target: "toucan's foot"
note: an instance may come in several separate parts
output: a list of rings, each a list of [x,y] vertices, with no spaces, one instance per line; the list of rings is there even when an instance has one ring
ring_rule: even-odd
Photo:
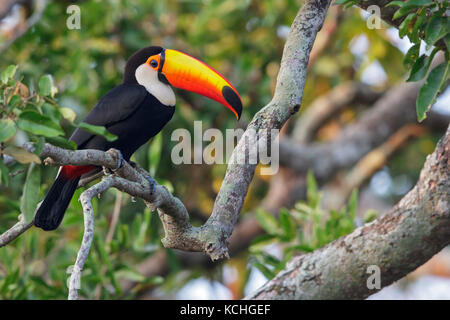
[[[137,163],[133,161],[130,161],[128,162],[132,168],[136,169],[138,165],[137,164]]]
[[[119,150],[115,150],[116,152],[117,154],[118,152],[119,157],[118,164],[116,169],[112,169],[113,173],[114,172],[118,170],[123,166],[124,158],[122,154]]]
[[[151,190],[151,194],[153,194],[155,190],[156,181],[150,176],[149,175],[145,175],[145,178],[149,181]]]

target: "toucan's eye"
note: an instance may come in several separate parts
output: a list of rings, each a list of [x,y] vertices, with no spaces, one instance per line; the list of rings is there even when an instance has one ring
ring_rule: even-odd
[[[150,65],[154,68],[158,67],[158,62],[155,60],[151,60],[150,63]]]

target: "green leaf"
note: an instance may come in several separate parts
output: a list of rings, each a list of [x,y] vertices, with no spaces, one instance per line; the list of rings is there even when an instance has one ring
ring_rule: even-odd
[[[18,95],[13,95],[9,101],[8,106],[8,110],[13,110],[15,108],[19,108],[21,106],[22,102],[22,100],[20,96]]]
[[[278,222],[274,216],[266,211],[262,209],[258,209],[256,213],[256,217],[258,221],[261,226],[267,233],[277,235],[275,234],[279,234],[279,227]]]
[[[162,143],[162,136],[163,135],[159,134],[153,138],[148,150],[149,171],[150,175],[154,177],[156,173],[159,163],[161,157]]]
[[[320,195],[319,195],[317,183],[313,173],[310,169],[307,174],[307,199],[310,206],[314,208],[318,207],[320,199]]]
[[[395,6],[402,7],[405,3],[404,1],[393,1],[389,3],[384,7],[388,7]]]
[[[432,5],[435,3],[431,0],[411,0],[407,2],[398,1],[394,1],[387,5],[385,6],[387,7],[392,5],[396,5],[400,7],[394,14],[393,18],[394,20],[399,18],[407,14],[413,9],[426,6]]]
[[[349,216],[352,221],[355,219],[357,210],[358,194],[358,190],[356,189],[354,189],[350,197],[348,205],[348,212]]]
[[[136,282],[142,282],[146,280],[146,277],[138,272],[134,270],[130,269],[123,269],[116,272],[115,271],[115,276],[117,279],[121,279],[130,280]]]
[[[145,279],[144,283],[148,285],[159,285],[163,283],[164,283],[164,278],[160,276],[150,276]]]
[[[279,259],[274,256],[263,251],[261,252],[260,252],[255,256],[259,261],[265,265],[269,265],[274,267],[277,268],[280,266],[281,262]]]
[[[76,113],[70,108],[64,107],[60,107],[59,110],[61,114],[64,118],[70,122],[72,122],[74,121],[76,117]]]
[[[360,1],[358,0],[336,0],[334,3],[334,5],[344,5],[345,8],[348,8],[354,5]]]
[[[13,120],[9,119],[1,119],[0,122],[0,142],[2,142],[6,141],[15,135],[16,131],[17,131],[16,126]]]
[[[344,5],[352,0],[337,0],[333,3],[336,5]]]
[[[404,3],[403,7],[421,7],[430,5],[434,4],[433,0],[411,0],[409,1]]]
[[[433,16],[430,20],[426,26],[425,31],[425,41],[429,47],[430,47],[435,44],[438,40],[442,38],[448,33],[449,33],[448,26],[446,19],[448,19],[448,18],[437,16]]]
[[[410,32],[409,28],[410,28],[411,21],[416,17],[416,14],[414,13],[410,13],[403,21],[400,25],[399,28],[399,34],[400,38],[402,38]]]
[[[364,215],[364,223],[368,223],[374,220],[378,217],[378,212],[376,210],[370,209],[369,210],[368,209]]]
[[[268,234],[264,234],[254,238],[251,243],[251,246],[256,246],[258,249],[258,245],[260,245],[264,246],[272,242],[277,237],[274,235]]]
[[[5,84],[11,79],[13,78],[15,74],[17,69],[17,65],[10,65],[5,69],[4,69],[0,75],[0,80]]]
[[[419,44],[420,44],[421,40],[420,35],[421,31],[420,30],[427,20],[426,13],[425,11],[422,11],[416,20],[414,24],[412,32],[409,35],[410,40],[414,43]]]
[[[273,279],[271,278],[275,277],[275,273],[273,272],[268,268],[262,264],[258,262],[255,261],[252,263],[254,267],[255,267],[260,271],[262,272],[264,276],[268,279]]]
[[[33,153],[37,155],[41,155],[40,154],[46,142],[44,137],[34,137],[37,138],[32,140],[37,140],[33,143],[35,148],[33,152]]]
[[[45,102],[41,107],[43,114],[47,116],[53,120],[53,122],[58,123],[60,123],[61,119],[61,114],[58,109],[58,108],[53,105],[49,103]]]
[[[41,176],[40,171],[40,166],[35,164],[36,163],[31,163],[29,166],[24,186],[21,202],[21,211],[24,216],[26,222],[32,221],[34,217],[35,211],[40,198],[40,192],[39,194]]]
[[[285,238],[289,241],[294,239],[296,235],[296,227],[295,222],[287,209],[282,209],[280,212],[280,224],[284,234]]]
[[[411,82],[418,81],[424,78],[433,59],[438,50],[436,47],[429,56],[424,55],[426,54],[421,55],[412,66],[409,78],[408,77],[407,82]]]
[[[35,154],[30,152],[23,148],[15,146],[7,146],[3,151],[3,153],[7,154],[15,158],[19,163],[24,164],[32,163],[33,162],[37,164],[40,164],[41,162],[40,158]]]
[[[52,76],[47,74],[47,75],[42,76],[39,80],[38,85],[40,93],[45,96],[49,96],[53,97],[57,93],[57,89],[54,85],[53,78]]]
[[[395,12],[393,16],[393,20],[395,20],[404,16],[408,14],[412,9],[412,7],[409,7],[403,6]]]
[[[347,8],[349,8],[353,6],[360,1],[358,0],[351,0],[347,1],[347,2],[344,7]]]
[[[77,148],[77,146],[75,142],[74,141],[70,141],[66,139],[63,137],[48,137],[47,136],[46,141],[53,145],[66,149],[72,150],[76,150]]]
[[[418,57],[419,56],[420,48],[420,44],[416,44],[409,49],[405,56],[403,63],[405,68],[407,69],[411,68],[411,67]]]
[[[3,184],[4,186],[8,186],[9,180],[9,168],[4,165],[3,161],[0,161],[0,184]]]
[[[107,140],[111,142],[117,139],[117,136],[109,132],[106,128],[102,126],[92,125],[85,122],[81,122],[78,126],[78,127],[96,135],[99,135],[105,137],[106,139]]]
[[[425,83],[419,91],[416,103],[417,116],[419,122],[423,121],[426,117],[426,113],[434,102],[439,91],[442,85],[446,81],[447,75],[449,70],[450,62],[444,62],[432,70],[430,72]]]
[[[26,111],[21,113],[17,122],[17,126],[21,129],[30,133],[47,137],[53,137],[57,136],[64,135],[64,132],[59,125],[52,121],[48,116],[42,115],[34,111]]]
[[[411,0],[407,2],[406,2],[402,5],[400,7],[394,14],[393,19],[394,20],[404,16],[410,12],[413,9],[426,6],[432,5],[435,3],[431,0]]]
[[[447,52],[449,52],[450,50],[450,33],[446,35],[444,39],[445,44],[447,48]]]

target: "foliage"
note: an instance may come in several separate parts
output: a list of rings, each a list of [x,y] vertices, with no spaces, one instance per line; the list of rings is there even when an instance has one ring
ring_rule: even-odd
[[[79,127],[111,139],[116,138],[102,127],[75,122],[76,115],[72,109],[60,106],[55,99],[57,90],[50,75],[43,75],[35,85],[26,86],[17,66],[13,65],[5,68],[1,74],[0,95],[0,103],[1,153],[13,157],[17,162],[8,167],[0,160],[1,184],[15,190],[21,183],[16,179],[25,174],[20,202],[9,199],[5,193],[0,196],[0,206],[2,210],[2,218],[17,219],[17,212],[23,213],[26,221],[31,221],[38,203],[42,198],[41,185],[42,176],[41,161],[38,155],[44,143],[48,142],[66,148],[75,149],[74,143],[66,139],[66,131]],[[0,299],[32,299],[45,298],[63,299],[67,294],[67,288],[65,284],[79,244],[81,233],[67,244],[64,236],[59,237],[67,232],[58,232],[42,237],[42,232],[32,229],[15,241],[14,245],[10,245],[0,250],[1,269],[0,274]],[[94,240],[94,249],[88,261],[83,274],[83,294],[87,297],[93,298],[97,297],[108,298],[128,295],[121,289],[121,281],[128,280],[137,282],[141,286],[150,286],[162,283],[162,277],[144,277],[125,261],[131,261],[121,257],[134,254],[138,256],[149,256],[159,248],[159,229],[150,223],[156,217],[146,210],[143,215],[138,215],[131,224],[119,224],[116,237],[106,243],[101,234],[109,231],[106,221],[100,222]],[[68,216],[66,223],[69,227],[69,236],[71,225],[83,226],[82,216]],[[14,138],[18,133],[27,136],[23,139],[30,142],[24,147],[18,146]],[[78,191],[68,211],[68,215],[82,209],[77,202]],[[46,267],[39,258],[40,253],[45,259]],[[0,232],[4,232],[7,227],[3,225]],[[41,272],[45,272],[49,275],[43,278]],[[156,159],[152,152],[148,155]]]
[[[417,115],[418,121],[420,122],[426,119],[426,113],[435,101],[438,93],[442,91],[450,77],[450,19],[447,14],[450,5],[450,1],[422,0],[412,0],[404,1],[396,0],[387,4],[386,7],[393,6],[399,7],[393,15],[393,20],[400,20],[399,31],[400,38],[407,36],[412,43],[414,44],[405,55],[403,63],[406,69],[411,71],[407,81],[420,81],[426,76],[434,56],[440,50],[444,51],[445,57],[445,61],[438,65],[429,73],[425,82],[419,92],[416,103]],[[348,8],[360,2],[360,0],[338,0],[334,3],[343,5]],[[428,56],[426,52],[421,54],[421,46],[425,47],[426,51],[432,50]]]
[[[3,52],[0,64],[0,141],[3,155],[12,155],[18,161],[8,167],[0,160],[0,234],[12,226],[22,211],[29,220],[37,201],[41,201],[53,181],[57,169],[43,166],[37,156],[44,141],[69,149],[76,146],[66,140],[83,118],[101,97],[121,82],[125,61],[134,51],[148,45],[159,45],[180,50],[200,58],[225,75],[239,91],[244,105],[241,123],[236,124],[234,117],[214,102],[198,96],[177,91],[177,109],[173,118],[160,135],[136,152],[132,159],[148,169],[158,182],[163,183],[180,198],[194,216],[194,223],[199,224],[209,215],[225,172],[226,165],[174,165],[170,160],[171,147],[170,134],[176,128],[193,129],[193,120],[202,120],[204,130],[212,126],[221,130],[245,125],[259,109],[271,100],[285,39],[285,32],[297,13],[299,2],[295,0],[272,0],[250,1],[246,0],[168,1],[144,0],[110,1],[81,1],[81,30],[69,30],[66,26],[67,1],[49,1],[41,20]],[[110,190],[94,201],[95,219],[95,241],[81,278],[82,297],[103,299],[134,298],[146,289],[156,287],[173,293],[191,278],[200,277],[222,281],[221,267],[214,270],[184,268],[173,251],[167,249],[168,265],[165,277],[145,277],[137,272],[137,265],[162,250],[160,242],[163,232],[157,215],[147,212],[142,202],[123,194],[118,224],[114,228],[111,219],[117,199],[116,191]],[[78,197],[83,190],[77,190],[60,228],[49,233],[33,228],[5,247],[0,249],[0,299],[64,299],[67,294],[67,270],[74,262],[81,240],[83,221]],[[349,10],[342,13],[337,30],[325,49],[310,67],[302,104],[302,110],[313,100],[345,81],[358,81],[366,66],[378,61],[387,75],[385,86],[393,85],[404,77],[401,52],[387,39],[386,29],[370,30],[357,10]],[[284,257],[321,246],[354,227],[347,208],[333,212],[333,226],[326,226],[329,213],[307,201],[291,210],[284,210],[278,219],[264,221],[274,233],[269,233],[267,240],[293,247]],[[264,178],[256,176],[246,199],[242,214],[252,211],[268,191]],[[364,62],[350,51],[351,42],[362,34],[366,36],[370,44]],[[364,108],[349,106],[345,116],[330,120],[332,128],[353,120]],[[246,273],[247,259],[246,255],[229,262],[240,266],[239,273]],[[130,292],[123,291],[124,279],[137,281],[139,285]],[[427,150],[406,157],[419,162],[424,159]],[[102,127],[83,128],[106,135]],[[302,225],[316,226],[308,230],[297,236]],[[35,151],[22,147],[27,140],[32,142]],[[403,169],[412,162],[398,159]],[[111,230],[115,230],[111,240],[106,240]],[[265,260],[260,257],[256,261],[265,266]],[[313,222],[320,216],[323,224]],[[324,234],[329,227],[330,236]],[[247,277],[242,277],[244,287]]]
[[[62,120],[68,126],[82,128],[100,135],[104,135],[108,140],[114,140],[115,136],[102,127],[90,125],[83,122],[77,125],[74,121],[76,116],[72,109],[60,106],[54,99],[57,91],[51,75],[45,75],[39,78],[36,90],[31,89],[23,83],[23,77],[18,76],[18,66],[10,65],[1,72],[0,97],[0,126],[2,130],[0,136],[0,155],[6,154],[14,158],[21,164],[29,164],[23,190],[20,208],[27,222],[32,220],[36,206],[40,200],[38,191],[40,187],[41,181],[40,165],[41,161],[39,155],[45,141],[65,148],[76,149],[76,144],[64,138],[66,134],[62,127]],[[27,136],[26,140],[33,143],[28,145],[28,150],[21,146],[14,145],[12,139],[19,129]],[[9,169],[3,165],[0,169],[4,184],[8,186],[9,178]]]
[[[271,279],[284,268],[286,264],[294,255],[310,252],[322,247],[342,236],[350,233],[356,228],[357,193],[356,189],[352,194],[347,205],[339,210],[324,210],[321,206],[321,194],[318,190],[317,184],[312,173],[310,171],[307,178],[307,198],[305,202],[298,202],[293,209],[282,209],[277,219],[271,214],[261,209],[257,213],[257,217],[261,226],[267,233],[255,239],[252,243],[250,250],[252,257],[251,263],[263,273],[267,279]],[[369,222],[376,218],[377,214],[372,210],[367,212],[364,222]],[[277,257],[269,252],[268,248],[274,251],[281,250],[281,257]]]
[[[446,59],[440,65],[435,67],[428,75],[426,80],[419,92],[416,103],[418,120],[423,121],[426,117],[426,113],[435,101],[438,93],[442,90],[450,76],[449,70],[450,64],[450,20],[446,13],[450,4],[448,1],[419,0],[410,0],[405,2],[401,1],[393,1],[387,5],[400,7],[393,16],[394,20],[407,16],[403,20],[399,27],[399,34],[402,38],[406,35],[414,45],[407,53],[404,60],[405,67],[410,68],[411,72],[407,81],[419,81],[425,77],[435,54],[440,50],[444,50]],[[420,48],[422,44],[422,39],[424,39],[426,46],[426,50],[434,49],[428,57],[425,53],[420,55]]]

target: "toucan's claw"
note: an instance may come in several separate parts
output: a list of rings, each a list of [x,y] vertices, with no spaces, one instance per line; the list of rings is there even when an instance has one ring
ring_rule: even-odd
[[[149,181],[151,190],[151,194],[153,194],[155,190],[156,181],[150,176],[149,175],[145,175],[145,178]]]
[[[129,163],[131,167],[135,169],[138,168],[137,163],[133,161],[129,161],[128,163]]]
[[[124,159],[122,154],[119,150],[115,150],[116,152],[117,154],[118,152],[119,157],[118,164],[116,169],[112,169],[113,172],[115,172],[120,169],[123,165],[123,163]]]

